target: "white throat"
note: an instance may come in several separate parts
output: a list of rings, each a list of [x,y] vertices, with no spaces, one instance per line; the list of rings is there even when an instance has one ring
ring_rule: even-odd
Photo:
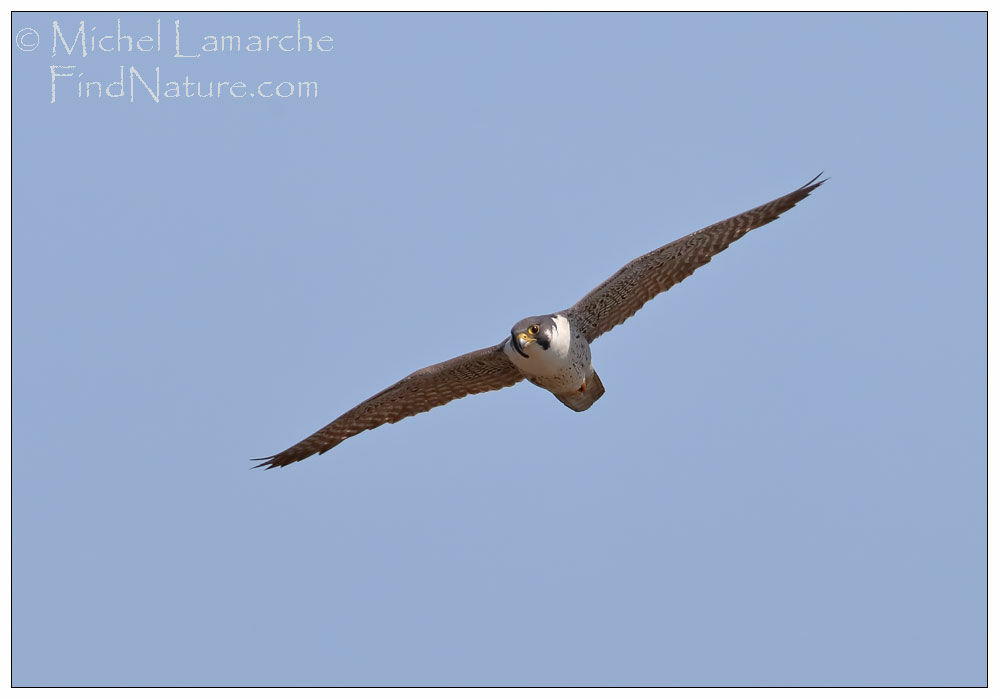
[[[563,361],[568,358],[571,338],[571,333],[568,319],[564,316],[560,314],[554,317],[555,323],[555,330],[549,348],[545,354],[552,354]]]

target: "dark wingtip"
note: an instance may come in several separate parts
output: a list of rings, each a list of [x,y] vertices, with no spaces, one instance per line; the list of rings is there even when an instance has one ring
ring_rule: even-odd
[[[801,189],[810,191],[820,186],[830,178],[819,180],[825,172],[821,170],[821,172],[800,188]]]
[[[265,470],[269,470],[276,467],[285,465],[277,463],[276,461],[278,454],[270,457],[253,458],[251,461],[258,461],[263,462],[252,466],[251,469],[266,467]]]

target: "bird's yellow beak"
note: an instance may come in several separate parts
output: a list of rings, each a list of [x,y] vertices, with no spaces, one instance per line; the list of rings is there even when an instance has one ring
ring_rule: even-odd
[[[519,333],[511,333],[511,345],[516,352],[525,358],[530,358],[524,350],[524,347],[531,342],[535,341],[531,336],[526,333],[523,332]]]

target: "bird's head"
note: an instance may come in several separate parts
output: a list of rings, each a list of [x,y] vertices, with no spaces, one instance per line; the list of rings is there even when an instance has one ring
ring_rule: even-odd
[[[553,315],[528,317],[515,324],[511,331],[511,345],[522,357],[529,358],[529,354],[536,346],[545,352],[550,348],[556,323]]]

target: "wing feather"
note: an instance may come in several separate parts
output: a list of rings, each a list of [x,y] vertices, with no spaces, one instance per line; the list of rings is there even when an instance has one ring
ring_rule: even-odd
[[[524,377],[503,352],[504,341],[500,344],[472,352],[419,370],[356,406],[310,436],[280,453],[257,460],[263,462],[254,467],[282,467],[316,454],[325,452],[351,436],[387,423],[394,423],[406,417],[424,412],[464,396],[499,389],[516,384]]]
[[[632,316],[647,302],[689,276],[697,269],[749,231],[773,221],[806,197],[826,180],[817,181],[821,174],[804,186],[770,202],[687,235],[633,260],[567,310],[574,324],[578,324],[589,343]]]

